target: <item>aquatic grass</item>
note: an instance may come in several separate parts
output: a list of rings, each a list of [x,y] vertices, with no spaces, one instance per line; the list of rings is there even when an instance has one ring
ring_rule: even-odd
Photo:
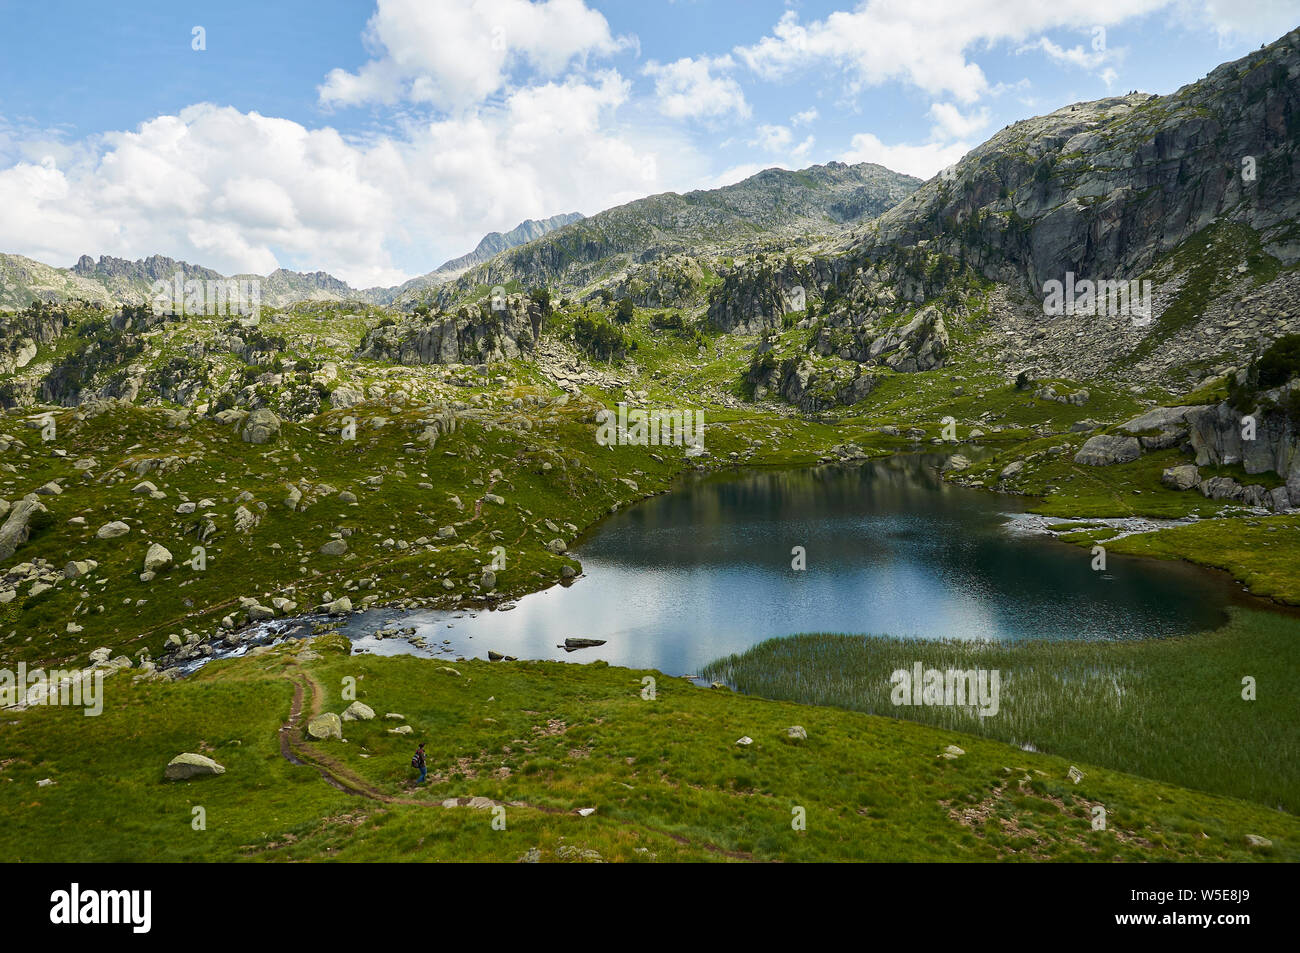
[[[832,634],[808,634],[770,640],[704,667],[702,674],[749,694],[886,715],[991,738],[1203,790],[1251,799],[1293,813],[1300,809],[1300,735],[1294,714],[1300,709],[1300,665],[1294,652],[1300,621],[1281,614],[1233,608],[1231,622],[1215,631],[1168,639],[1119,642],[1065,642],[971,643]],[[926,668],[998,670],[1001,678],[998,714],[982,718],[974,707],[894,705],[891,699],[891,672],[911,668],[918,661]],[[1243,677],[1254,677],[1259,695],[1255,701],[1242,700]]]

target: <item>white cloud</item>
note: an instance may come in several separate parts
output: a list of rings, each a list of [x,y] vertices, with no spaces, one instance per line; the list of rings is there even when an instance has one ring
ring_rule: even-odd
[[[964,114],[954,105],[947,103],[933,103],[928,114],[937,123],[932,129],[932,137],[936,139],[963,139],[971,137],[985,128],[990,120],[990,112],[984,107],[973,113]]]
[[[736,65],[729,55],[712,59],[706,56],[695,59],[687,57],[668,64],[660,64],[652,60],[644,68],[645,74],[654,78],[659,111],[672,118],[713,118],[722,116],[749,117],[751,109],[738,82],[731,77],[713,74],[731,70]]]
[[[1171,0],[1024,0],[930,0],[924,4],[908,0],[864,0],[852,11],[835,11],[823,19],[802,24],[796,11],[787,11],[768,35],[753,45],[736,48],[736,57],[765,79],[781,79],[796,72],[828,67],[844,72],[850,92],[891,81],[907,82],[934,96],[948,95],[967,105],[991,91],[989,83],[980,67],[966,57],[968,48],[1005,41],[1020,43],[1056,27],[1091,31],[1168,5]]]
[[[846,163],[870,162],[879,164],[896,171],[927,179],[938,173],[942,169],[953,164],[973,147],[968,143],[956,142],[945,144],[934,142],[921,145],[886,145],[875,134],[861,133],[853,136],[848,150],[837,158]]]
[[[819,111],[814,107],[797,113],[790,117],[790,122],[793,127],[797,127],[801,125],[808,125],[815,121],[819,118]]]
[[[788,148],[793,140],[793,134],[789,128],[781,125],[773,124],[762,124],[757,127],[755,139],[749,140],[749,144],[763,149],[769,152],[781,152]]]
[[[1294,0],[1204,0],[1204,12],[1224,42],[1245,37],[1255,38],[1268,42],[1295,28],[1297,8]]]
[[[1040,50],[1047,54],[1049,58],[1058,63],[1089,69],[1099,66],[1109,58],[1105,49],[1090,52],[1077,45],[1071,48],[1063,48],[1046,37],[1041,37],[1035,42],[1021,46],[1016,52],[1021,53],[1032,50]]]
[[[311,130],[291,121],[204,104],[78,145],[86,160],[68,165],[22,161],[0,172],[0,248],[59,265],[69,265],[82,253],[138,258],[159,252],[229,273],[268,273],[278,266],[330,272],[358,287],[394,284],[473,248],[485,230],[510,228],[523,219],[577,210],[591,213],[701,176],[704,163],[688,144],[670,131],[657,131],[652,142],[639,130],[619,127],[616,112],[629,96],[628,82],[610,70],[583,81],[554,82],[514,91],[498,107],[407,127],[402,136],[352,142],[330,128]]]
[[[367,24],[364,41],[375,56],[354,73],[334,68],[318,90],[323,105],[356,105],[372,102],[391,104],[404,100],[429,104],[440,110],[457,111],[477,105],[506,86],[512,67],[528,68],[543,79],[558,77],[574,60],[613,53],[629,42],[612,37],[604,15],[587,7],[583,0],[416,0],[381,0]]]
[[[713,176],[703,182],[697,187],[701,189],[713,189],[735,184],[759,172],[772,167],[772,164],[744,163],[729,168],[724,171]]]

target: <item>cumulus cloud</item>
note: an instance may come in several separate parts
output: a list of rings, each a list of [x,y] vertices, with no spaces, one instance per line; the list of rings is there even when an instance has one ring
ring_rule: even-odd
[[[322,105],[341,106],[408,101],[447,111],[467,110],[505,87],[513,68],[525,69],[543,79],[557,78],[572,62],[615,52],[629,42],[614,38],[603,15],[580,0],[380,0],[367,25],[363,40],[375,56],[355,72],[335,68],[328,74],[318,90]]]
[[[65,266],[84,253],[139,257],[161,252],[224,271],[266,273],[278,266],[328,271],[358,287],[398,283],[474,246],[487,228],[510,228],[524,218],[575,210],[592,212],[660,190],[664,183],[699,175],[698,158],[686,142],[660,132],[653,143],[638,140],[638,131],[620,128],[613,113],[628,98],[628,82],[611,70],[583,81],[552,82],[515,91],[498,107],[410,126],[400,135],[355,142],[329,128],[310,130],[295,122],[203,103],[147,122],[134,131],[111,133],[84,145],[74,163],[20,161],[0,172],[0,248]]]
[[[870,162],[879,164],[893,170],[927,179],[938,173],[942,169],[953,164],[969,151],[971,146],[963,142],[946,143],[932,142],[920,145],[897,144],[888,146],[874,134],[860,133],[852,137],[849,149],[838,158],[847,163]]]
[[[684,57],[668,64],[660,64],[652,60],[644,68],[645,74],[654,78],[659,111],[668,117],[694,119],[727,116],[746,118],[751,114],[751,109],[738,82],[733,78],[721,74],[734,68],[735,63],[730,56],[712,58],[706,56],[697,58]]]
[[[962,113],[955,105],[948,103],[933,103],[929,111],[929,116],[936,122],[932,130],[932,137],[936,139],[963,139],[974,135],[987,127],[990,120],[989,109],[983,108],[971,113]]]

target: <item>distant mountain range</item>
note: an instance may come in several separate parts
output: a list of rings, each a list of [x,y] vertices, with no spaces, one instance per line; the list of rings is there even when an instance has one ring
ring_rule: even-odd
[[[491,232],[483,238],[472,252],[444,263],[435,270],[396,287],[357,289],[324,271],[306,273],[279,269],[268,276],[237,275],[227,277],[212,269],[159,255],[134,261],[102,255],[97,261],[86,254],[70,269],[55,267],[18,255],[0,253],[0,309],[18,310],[36,299],[51,301],[81,299],[104,304],[137,304],[148,300],[150,286],[157,280],[170,280],[179,270],[190,279],[213,280],[228,277],[259,277],[263,304],[282,306],[301,300],[356,300],[376,304],[390,304],[401,294],[412,294],[460,276],[464,271],[508,249],[536,239],[553,230],[583,219],[581,213],[567,213],[540,220],[529,219],[507,232]]]
[[[472,252],[446,262],[430,272],[396,287],[356,289],[325,272],[303,273],[281,269],[262,279],[262,303],[282,307],[299,300],[354,300],[377,305],[405,305],[434,299],[443,304],[495,284],[545,284],[566,292],[633,271],[641,265],[677,255],[735,254],[834,236],[848,236],[852,227],[884,213],[917,189],[922,181],[877,165],[833,163],[797,171],[772,168],[720,189],[653,195],[586,218],[575,212],[540,220],[527,220],[508,232],[487,234]],[[51,301],[80,298],[99,303],[143,303],[153,282],[180,272],[201,280],[224,277],[212,269],[161,256],[132,261],[104,256],[97,261],[84,255],[72,269],[56,268],[22,256],[0,254],[0,309],[19,309],[35,298]]]

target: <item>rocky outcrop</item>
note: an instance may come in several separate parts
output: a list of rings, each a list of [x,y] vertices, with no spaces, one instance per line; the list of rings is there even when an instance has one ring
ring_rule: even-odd
[[[1128,434],[1136,435],[1143,451],[1163,449],[1182,445],[1189,436],[1188,417],[1209,408],[1203,406],[1157,407],[1121,424],[1118,429]]]
[[[751,268],[733,271],[725,277],[722,285],[711,295],[707,318],[708,325],[720,331],[754,333],[771,328],[780,328],[784,314],[805,311],[809,300],[805,283],[811,284],[809,275],[788,261],[776,266],[760,260]]]
[[[1207,499],[1233,501],[1280,512],[1300,506],[1300,428],[1287,409],[1294,390],[1300,390],[1300,380],[1260,393],[1256,408],[1248,415],[1228,404],[1156,407],[1116,427],[1118,433],[1091,437],[1074,457],[1076,463],[1098,466],[1134,461],[1144,452],[1179,447],[1195,455],[1195,462],[1164,469],[1161,479],[1163,486],[1178,490],[1198,489]],[[1241,465],[1247,474],[1274,473],[1287,482],[1285,486],[1269,488],[1261,484],[1242,484],[1230,477],[1218,476],[1202,479],[1198,467]]]
[[[523,295],[504,295],[482,301],[475,308],[461,307],[455,315],[438,314],[419,315],[397,322],[382,324],[367,333],[358,351],[358,357],[408,365],[427,364],[479,364],[516,358],[533,353],[539,339],[544,315],[540,304]]]
[[[1189,443],[1199,465],[1240,463],[1248,474],[1273,472],[1288,480],[1294,475],[1300,475],[1300,429],[1283,408],[1293,391],[1300,390],[1300,381],[1264,392],[1259,403],[1248,416],[1224,402],[1210,407],[1193,408],[1186,416]],[[1253,418],[1253,440],[1250,424],[1246,417]],[[1294,499],[1292,505],[1300,505],[1300,499]]]
[[[869,346],[865,358],[904,373],[931,370],[942,366],[948,354],[949,337],[942,316],[936,308],[929,307],[924,309],[904,326],[892,329],[874,339]],[[861,360],[865,359],[855,352],[852,359]]]
[[[797,406],[805,413],[813,413],[835,406],[847,406],[863,401],[877,386],[877,378],[859,367],[851,375],[818,370],[807,358],[789,358],[781,362],[757,360],[746,374],[746,383],[752,390],[754,398],[760,400],[776,396]]]

